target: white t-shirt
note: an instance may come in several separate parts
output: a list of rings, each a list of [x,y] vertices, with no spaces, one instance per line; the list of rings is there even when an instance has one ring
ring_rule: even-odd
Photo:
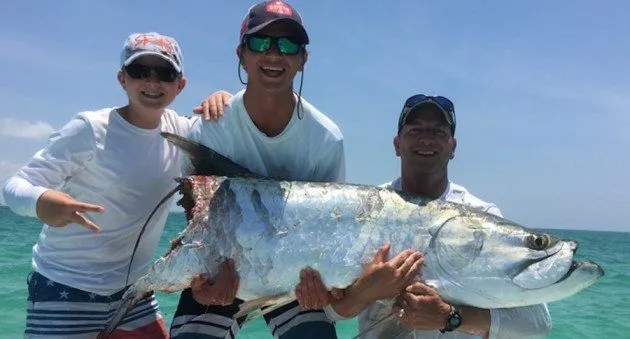
[[[70,224],[64,227],[43,226],[38,240],[32,251],[32,268],[49,279],[82,290],[102,295],[110,295],[124,288],[127,271],[134,245],[142,227],[151,212],[165,195],[177,185],[173,179],[181,174],[180,151],[159,135],[161,131],[186,135],[193,121],[179,116],[172,110],[165,110],[159,127],[151,130],[142,129],[132,125],[119,115],[115,107],[80,113],[59,130],[52,134],[46,147],[35,154],[30,162],[5,184],[4,193],[6,203],[17,214],[36,217],[36,201],[46,189],[54,189],[68,194],[78,201],[104,206],[104,213],[86,213],[87,217],[102,228],[99,234],[77,224]],[[129,282],[133,282],[146,272],[154,254],[168,214],[170,202],[165,202],[151,219],[143,235],[133,261]]]
[[[489,334],[489,339],[538,338],[546,338],[551,328],[551,320],[546,304],[504,309],[490,309],[491,323]],[[447,187],[439,199],[466,205],[502,217],[500,210],[495,204],[486,202],[472,195],[465,187],[449,182]],[[363,332],[383,316],[391,311],[390,307],[376,301],[365,309],[358,316],[359,332]],[[433,331],[424,331],[416,330],[407,338],[422,339],[441,338],[456,339],[480,338],[477,336],[457,331],[443,334],[437,330]],[[401,177],[381,186],[389,189],[402,190]],[[344,318],[336,313],[330,305],[325,308],[328,317],[337,321]],[[380,331],[378,327],[361,337],[367,339],[377,339]],[[384,307],[390,308],[385,311]]]
[[[200,121],[194,124],[190,133],[190,138],[196,140],[253,172],[264,176],[268,176],[278,179],[329,182],[343,182],[345,178],[345,158],[342,134],[336,125],[326,116],[302,98],[301,119],[297,117],[297,105],[287,126],[278,136],[270,137],[261,132],[252,121],[245,108],[243,98],[244,90],[233,96],[224,111],[224,116],[218,121]]]

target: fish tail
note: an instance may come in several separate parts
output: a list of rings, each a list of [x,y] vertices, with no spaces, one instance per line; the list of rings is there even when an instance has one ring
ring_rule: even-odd
[[[141,293],[132,285],[125,293],[122,298],[122,303],[113,316],[108,322],[103,330],[98,334],[97,339],[107,339],[112,333],[121,323],[125,315],[136,305],[138,301],[142,300],[147,294]]]
[[[193,167],[193,175],[210,175],[232,177],[261,177],[254,174],[245,168],[237,164],[228,158],[205,146],[195,141],[178,135],[162,131],[161,135],[168,141],[184,152],[190,160]]]

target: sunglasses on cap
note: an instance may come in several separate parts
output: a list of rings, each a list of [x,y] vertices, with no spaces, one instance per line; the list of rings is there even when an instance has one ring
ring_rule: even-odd
[[[417,94],[407,99],[405,103],[399,119],[399,133],[410,113],[419,105],[429,103],[436,105],[441,109],[447,122],[451,126],[451,130],[454,135],[456,122],[453,102],[447,98],[442,96],[429,96],[421,94]]]
[[[295,55],[299,53],[303,45],[295,42],[292,37],[275,37],[263,35],[250,35],[245,37],[245,43],[250,51],[260,53],[265,52],[269,50],[274,43],[277,49],[281,54],[290,55]]]
[[[181,74],[172,67],[166,66],[150,66],[137,63],[134,63],[124,67],[125,72],[133,79],[145,79],[150,77],[152,69],[154,71],[159,81],[166,82],[173,82],[177,80]]]

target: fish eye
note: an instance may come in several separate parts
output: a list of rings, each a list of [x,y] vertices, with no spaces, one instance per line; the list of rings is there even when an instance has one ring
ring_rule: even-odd
[[[551,245],[553,244],[553,242],[549,235],[543,234],[533,234],[529,236],[528,236],[526,242],[527,240],[527,245],[530,249],[537,250],[543,250],[547,248]]]

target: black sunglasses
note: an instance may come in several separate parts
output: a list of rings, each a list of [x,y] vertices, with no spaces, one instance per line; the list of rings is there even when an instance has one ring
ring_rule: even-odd
[[[145,79],[150,77],[152,69],[157,76],[158,80],[164,82],[174,82],[179,78],[181,74],[172,67],[166,66],[149,66],[137,63],[134,63],[124,67],[125,72],[133,79]]]

